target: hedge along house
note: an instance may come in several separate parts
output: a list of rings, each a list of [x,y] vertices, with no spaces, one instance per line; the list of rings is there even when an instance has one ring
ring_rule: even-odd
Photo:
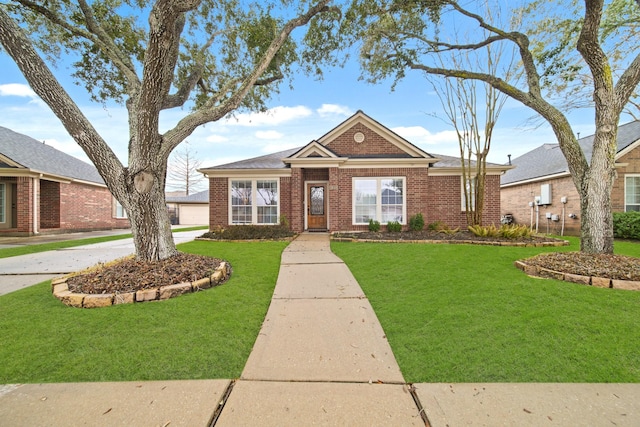
[[[513,215],[515,222],[528,225],[540,232],[548,232],[554,234],[580,235],[580,216],[581,208],[579,196],[569,171],[567,162],[557,143],[543,145],[513,160],[514,169],[507,172],[501,179],[501,199],[502,213]],[[617,150],[615,158],[615,178],[611,196],[613,212],[640,211],[640,121],[635,121],[619,126],[617,138]],[[591,159],[594,135],[582,138],[578,140],[589,163]]]
[[[95,167],[23,134],[15,132],[0,126],[0,235],[27,236],[43,233],[55,233],[131,227],[126,215],[112,196]]]
[[[275,224],[285,218],[293,231],[348,231],[367,230],[369,220],[376,220],[383,224],[396,220],[406,228],[411,216],[422,213],[426,224],[441,221],[451,227],[466,227],[462,173],[459,158],[428,154],[363,113],[359,111],[320,138],[302,147],[233,163],[200,169],[210,180],[210,224],[211,229],[236,224]],[[485,223],[500,223],[500,175],[510,166],[488,165],[487,187],[483,217]]]

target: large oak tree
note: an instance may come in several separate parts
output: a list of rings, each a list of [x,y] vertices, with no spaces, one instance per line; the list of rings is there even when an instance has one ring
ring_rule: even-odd
[[[416,1],[384,0],[352,0],[342,32],[353,40],[362,41],[360,55],[364,71],[370,80],[379,81],[389,77],[400,79],[409,70],[458,79],[475,79],[486,83],[510,97],[528,106],[548,122],[555,134],[567,162],[581,201],[581,250],[590,253],[613,253],[613,230],[611,210],[611,193],[614,177],[618,122],[622,113],[640,82],[640,43],[627,43],[623,52],[625,60],[619,61],[620,50],[610,50],[611,44],[604,41],[613,33],[606,25],[611,21],[602,19],[607,9],[603,0],[584,0],[580,8],[581,20],[575,20],[570,10],[555,2],[550,2],[559,13],[563,13],[578,26],[576,39],[558,37],[554,40],[567,43],[553,46],[558,51],[575,51],[580,57],[580,66],[591,78],[587,81],[593,102],[594,118],[596,130],[591,159],[587,159],[557,98],[547,95],[543,89],[546,80],[568,78],[567,73],[555,73],[558,61],[546,61],[532,46],[531,36],[519,28],[499,27],[483,16],[484,2],[459,2],[446,0]],[[440,64],[436,60],[443,51],[461,54],[483,50],[494,44],[512,44],[518,51],[522,84],[511,80],[498,72],[492,73],[472,68],[458,68],[451,64]],[[448,35],[470,25],[479,29],[468,40],[460,41]],[[623,65],[616,77],[612,71],[611,60]],[[630,19],[637,21],[638,5],[633,3]],[[545,31],[551,32],[561,29],[550,25]],[[519,17],[514,9],[514,22],[520,22]],[[565,56],[556,54],[553,59],[562,60]]]
[[[164,259],[177,254],[172,235],[164,196],[168,158],[172,151],[199,126],[216,121],[241,108],[256,110],[264,109],[266,100],[305,53],[299,44],[310,48],[328,34],[337,13],[330,5],[330,0],[312,0],[296,2],[285,0],[245,2],[234,0],[217,1],[209,0],[50,0],[43,2],[28,0],[11,0],[0,4],[0,43],[17,64],[31,87],[51,109],[98,169],[109,189],[126,210],[131,223],[137,258],[148,261]],[[122,137],[128,141],[128,164],[123,164],[91,124],[48,67],[43,58],[55,60],[62,53],[75,59],[73,76],[85,87],[97,102],[123,102],[128,112],[128,129],[122,129]],[[175,126],[163,133],[159,131],[161,112],[184,107],[184,115]],[[306,26],[308,30],[297,44],[291,34],[297,28]]]

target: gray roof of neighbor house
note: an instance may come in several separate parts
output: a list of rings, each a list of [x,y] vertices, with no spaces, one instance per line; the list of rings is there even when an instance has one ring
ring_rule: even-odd
[[[209,190],[205,190],[200,192],[195,193],[188,196],[172,196],[174,197],[168,196],[166,198],[166,202],[171,203],[209,203]]]
[[[0,155],[4,156],[23,167],[35,172],[39,172],[52,175],[95,183],[104,184],[104,181],[95,167],[30,137],[0,126]],[[12,166],[0,163],[0,168],[12,168]]]
[[[567,162],[558,144],[545,144],[512,160],[512,165],[516,167],[508,171],[501,177],[501,185],[505,185],[568,172],[569,171]],[[617,152],[619,153],[632,144],[640,139],[640,121],[635,121],[619,126],[617,138]],[[590,162],[595,135],[591,135],[580,139],[578,141],[584,152],[588,162]]]

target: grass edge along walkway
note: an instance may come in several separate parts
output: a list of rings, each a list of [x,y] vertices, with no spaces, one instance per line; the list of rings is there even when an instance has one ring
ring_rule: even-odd
[[[132,233],[124,233],[115,235],[89,238],[64,240],[56,242],[28,245],[24,245],[8,248],[0,248],[0,258],[5,258],[23,255],[43,252],[93,244],[112,241],[121,240],[132,237]],[[194,227],[189,227],[173,229],[172,233],[200,230],[208,230],[208,226],[196,226]]]
[[[332,242],[332,250],[346,262],[370,301],[381,323],[405,378],[410,382],[640,382],[640,292],[596,288],[553,280],[531,278],[513,266],[513,261],[553,250],[579,250],[578,239],[571,239],[571,246],[557,249],[456,245],[349,243]],[[640,244],[627,242],[620,245],[626,255],[637,255]]]
[[[164,301],[121,305],[97,309],[80,309],[64,306],[52,296],[49,281],[0,296],[0,384],[13,383],[116,381],[235,378],[240,376],[267,312],[278,274],[281,254],[289,242],[263,242],[241,243],[195,241],[178,245],[180,251],[223,258],[231,263],[233,270],[230,280],[222,286]]]

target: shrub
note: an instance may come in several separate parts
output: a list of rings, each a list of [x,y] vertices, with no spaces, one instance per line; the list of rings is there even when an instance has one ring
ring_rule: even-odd
[[[477,225],[469,226],[468,229],[470,232],[479,237],[498,237],[499,231],[494,224],[487,226]]]
[[[235,225],[224,228],[219,227],[204,234],[202,237],[217,240],[266,240],[287,238],[296,235],[289,228],[282,225]]]
[[[452,229],[446,224],[441,221],[437,221],[428,225],[428,230],[430,231],[434,231],[442,233],[449,235],[457,233],[459,231],[459,227],[454,229]]]
[[[514,239],[523,238],[527,238],[531,237],[532,233],[531,229],[525,225],[505,224],[500,227],[498,231],[500,236],[505,238]]]
[[[614,237],[618,238],[633,239],[640,240],[640,212],[631,211],[629,212],[617,212],[613,213],[613,227]]]
[[[372,219],[370,219],[368,228],[370,232],[378,232],[380,229],[380,222]]]
[[[402,225],[397,221],[391,221],[387,223],[387,230],[390,232],[401,232],[402,230]]]
[[[409,221],[409,226],[410,230],[415,231],[422,231],[425,225],[423,215],[419,213],[409,218],[411,219]]]

